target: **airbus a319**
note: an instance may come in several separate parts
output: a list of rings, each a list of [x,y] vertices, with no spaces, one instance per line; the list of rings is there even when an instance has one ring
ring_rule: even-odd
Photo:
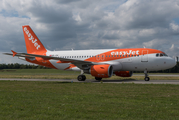
[[[168,69],[174,67],[176,64],[175,60],[167,55],[163,52],[159,50],[155,49],[145,48],[137,48],[115,49],[109,49],[87,50],[81,50],[59,51],[51,51],[46,49],[38,38],[28,24],[24,26],[22,26],[26,45],[27,53],[18,53],[12,50],[12,53],[3,53],[9,55],[16,56],[20,59],[25,60],[28,62],[56,69],[62,70],[66,70],[81,71],[81,74],[76,78],[80,81],[85,81],[87,77],[83,74],[90,74],[95,77],[96,80],[100,80],[103,78],[108,78],[114,75],[122,77],[131,77],[134,71],[144,71],[145,76],[144,80],[149,82],[150,78],[148,76],[148,71],[154,71]]]

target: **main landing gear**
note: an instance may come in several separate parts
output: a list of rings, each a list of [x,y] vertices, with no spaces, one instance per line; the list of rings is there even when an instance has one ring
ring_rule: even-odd
[[[151,79],[148,77],[147,70],[144,71],[145,76],[144,80],[147,81],[149,81]]]
[[[86,80],[86,76],[82,74],[84,74],[84,72],[85,71],[81,70],[81,75],[80,75],[77,77],[78,81],[85,81]]]
[[[78,81],[85,81],[86,80],[86,76],[84,75],[80,75],[77,77]]]
[[[102,80],[102,78],[96,77],[95,76],[95,80],[100,81]]]

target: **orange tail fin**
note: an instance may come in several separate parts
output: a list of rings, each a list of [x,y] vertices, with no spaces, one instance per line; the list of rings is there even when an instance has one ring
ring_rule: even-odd
[[[25,40],[26,45],[27,53],[43,53],[47,51],[43,45],[33,31],[30,27],[29,25],[24,25],[26,26],[22,26]]]

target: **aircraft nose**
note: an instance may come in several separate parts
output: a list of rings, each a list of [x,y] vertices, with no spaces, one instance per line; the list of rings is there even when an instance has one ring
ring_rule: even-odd
[[[171,58],[170,61],[170,66],[173,67],[177,64],[176,63],[175,59]]]

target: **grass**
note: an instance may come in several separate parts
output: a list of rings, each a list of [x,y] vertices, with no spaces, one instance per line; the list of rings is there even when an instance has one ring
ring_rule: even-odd
[[[59,82],[16,81],[0,81],[0,119],[7,120],[12,119],[10,120],[39,119],[53,120],[66,119],[72,120],[75,119],[119,119],[135,120],[142,119],[154,119],[169,120],[167,119],[175,120],[179,120],[179,85],[169,85],[165,84],[161,85],[151,84],[112,84],[103,84],[102,82],[98,84],[92,83],[81,83]],[[42,78],[59,79],[75,79],[81,73],[70,71],[62,71],[50,69],[20,69],[16,70],[0,70],[0,78],[37,78],[44,79]],[[144,76],[139,76],[142,74],[135,74],[135,76],[128,78],[123,78],[115,76],[108,79],[142,79],[143,81]],[[151,76],[150,79],[179,79],[179,77]],[[87,79],[94,79],[94,77],[87,75]]]
[[[0,119],[8,120],[11,119],[11,120],[38,119],[42,120],[46,119],[50,120],[69,119],[107,119],[124,119],[131,120],[146,119],[177,120],[179,119],[179,85],[158,85],[126,84],[106,84],[82,83],[48,82],[40,82],[4,81],[0,81]]]
[[[51,69],[3,69],[5,70],[0,70],[0,78],[16,78],[27,79],[31,78],[44,79],[77,79],[77,77],[80,73],[81,72],[67,71]],[[116,76],[112,76],[111,78],[105,78],[105,80],[123,80],[128,79],[143,80],[144,78],[144,74],[140,73],[137,73],[133,75],[135,76],[125,78]],[[151,80],[179,80],[179,78],[178,76],[150,76],[150,74],[149,75]],[[90,75],[86,75],[87,79],[94,79],[94,77]],[[158,75],[158,73],[151,73],[152,75],[154,74]],[[169,74],[172,75],[179,75],[177,74]]]

